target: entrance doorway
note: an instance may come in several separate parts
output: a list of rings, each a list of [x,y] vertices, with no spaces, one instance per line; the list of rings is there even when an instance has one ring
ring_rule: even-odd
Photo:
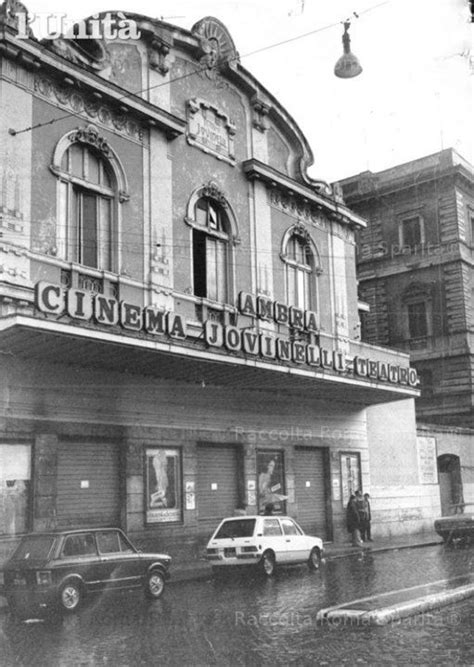
[[[463,488],[462,484],[460,460],[458,456],[453,454],[443,454],[438,457],[438,471],[440,491],[440,496],[442,515],[445,516],[464,512]]]

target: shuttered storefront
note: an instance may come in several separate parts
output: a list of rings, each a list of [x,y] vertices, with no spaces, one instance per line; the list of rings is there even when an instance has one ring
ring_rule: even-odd
[[[298,509],[298,520],[305,532],[328,540],[326,495],[325,474],[325,450],[314,448],[296,448],[295,453],[295,497]]]
[[[92,442],[64,442],[59,445],[57,487],[57,511],[58,523],[60,527],[79,526],[96,526],[119,525],[120,509],[119,448],[111,443]]]
[[[227,516],[232,516],[239,502],[239,463],[238,450],[231,446],[214,446],[200,445],[197,450],[198,461],[197,476],[197,504],[200,529],[210,531],[215,528],[219,520]]]

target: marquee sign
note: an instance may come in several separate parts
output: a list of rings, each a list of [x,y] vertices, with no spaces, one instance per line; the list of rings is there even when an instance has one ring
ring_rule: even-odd
[[[36,285],[36,306],[42,312],[59,315],[66,313],[72,318],[87,321],[93,319],[99,324],[110,326],[119,324],[125,329],[132,331],[138,331],[142,330],[151,335],[161,335],[165,334],[171,337],[182,339],[186,338],[186,324],[181,316],[171,311],[164,311],[151,307],[142,307],[99,294],[94,295],[84,290],[76,289],[65,289],[58,285],[41,282]]]
[[[415,387],[419,384],[416,369],[392,364],[359,356],[349,357],[341,350],[329,350],[312,343],[277,336],[268,331],[262,332],[255,324],[249,327],[225,326],[213,320],[207,320],[203,325],[204,340],[208,347],[224,348],[231,352],[310,367],[323,369],[389,383]],[[85,321],[93,320],[98,324],[108,326],[119,326],[128,331],[141,331],[151,336],[166,336],[177,339],[187,339],[186,323],[182,316],[172,311],[165,311],[149,306],[143,307],[99,294],[95,295],[85,290],[64,287],[40,281],[36,286],[35,302],[38,309],[42,312],[59,316],[65,314],[74,319]],[[256,320],[260,319],[286,325],[297,331],[317,334],[319,328],[317,313],[242,292],[239,296],[238,309],[241,314]]]

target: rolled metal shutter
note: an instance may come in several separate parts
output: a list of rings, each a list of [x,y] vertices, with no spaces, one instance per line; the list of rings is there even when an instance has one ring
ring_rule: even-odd
[[[327,500],[325,477],[324,450],[316,448],[296,448],[295,453],[295,497],[298,509],[297,519],[303,529],[309,534],[327,539],[327,524],[328,520],[326,498]]]
[[[59,447],[58,458],[57,493],[57,510],[58,526],[63,527],[104,526],[119,525],[120,513],[120,498],[119,455],[118,447],[110,443],[93,442],[62,442]]]
[[[238,456],[236,448],[231,446],[215,446],[199,445],[197,452],[198,457],[197,480],[197,504],[200,529],[212,531],[222,518],[233,515],[239,501],[238,490]]]

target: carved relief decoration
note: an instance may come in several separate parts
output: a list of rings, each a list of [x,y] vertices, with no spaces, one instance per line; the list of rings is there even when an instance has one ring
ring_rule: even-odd
[[[216,19],[211,17],[206,17],[193,26],[192,33],[199,39],[199,49],[198,56],[200,60],[200,75],[206,77],[214,82],[218,85],[227,85],[225,81],[220,77],[220,73],[224,71],[228,65],[234,61],[239,59],[234,43],[229,33],[224,25]]]
[[[21,211],[20,206],[22,200],[21,193],[21,180],[19,175],[12,167],[7,155],[3,169],[3,173],[0,168],[1,179],[0,177],[0,224],[4,224],[8,217],[8,225],[14,229],[16,228],[19,222],[23,221],[23,215]]]
[[[21,14],[25,16],[25,26],[28,37],[33,37],[33,32],[28,23],[29,21],[29,14],[25,5],[17,0],[6,0],[0,6],[0,22],[4,21],[13,28],[18,31],[19,25],[19,20],[17,14]]]
[[[167,62],[167,57],[170,51],[169,45],[157,39],[152,39],[149,49],[149,64],[151,68],[156,70],[164,76],[167,74],[170,68]]]
[[[204,185],[201,191],[201,196],[210,198],[217,202],[222,208],[226,208],[228,205],[227,199],[222,191],[215,182],[211,181]]]
[[[268,131],[268,123],[267,118],[269,113],[270,107],[265,103],[261,100],[256,97],[252,98],[253,124],[255,128],[262,132]]]
[[[62,85],[43,76],[36,76],[34,82],[34,91],[43,97],[70,109],[77,115],[83,115],[108,128],[117,131],[131,139],[143,142],[145,132],[130,116],[127,112],[117,111],[102,103],[100,99],[80,93],[71,86],[66,84]]]
[[[324,211],[323,207],[313,204],[306,200],[284,193],[280,190],[273,188],[269,192],[270,204],[274,207],[293,217],[297,218],[300,223],[310,223],[327,232],[335,235],[350,243],[355,244],[354,230],[347,224],[341,224],[341,215],[328,211]]]
[[[77,142],[91,145],[108,157],[110,153],[110,147],[106,139],[99,134],[97,129],[94,126],[90,125],[86,127],[79,128],[70,135],[70,142],[72,143]]]
[[[275,188],[270,191],[270,204],[276,208],[291,216],[298,218],[301,221],[312,223],[328,232],[330,227],[328,221],[321,209],[307,201],[298,200],[296,197],[286,194]]]
[[[188,143],[197,147],[204,151],[235,166],[235,156],[234,137],[236,133],[236,128],[227,115],[221,112],[214,106],[199,98],[188,99],[187,110],[188,123],[186,133]]]

